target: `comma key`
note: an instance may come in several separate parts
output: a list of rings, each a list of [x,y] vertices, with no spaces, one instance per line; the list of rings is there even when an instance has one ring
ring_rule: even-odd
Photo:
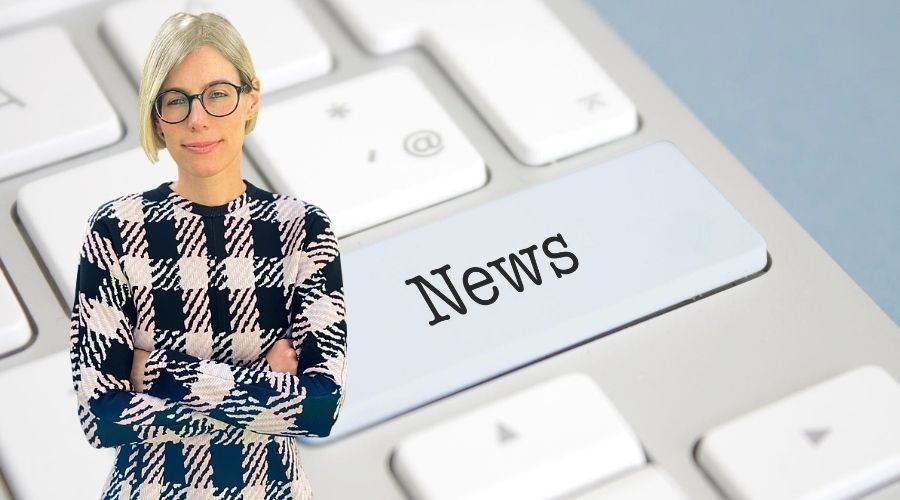
[[[419,77],[409,67],[389,66],[264,107],[266,119],[260,121],[246,142],[248,151],[277,191],[295,196],[317,205],[330,215],[335,233],[339,238],[480,188],[488,180],[484,160]]]

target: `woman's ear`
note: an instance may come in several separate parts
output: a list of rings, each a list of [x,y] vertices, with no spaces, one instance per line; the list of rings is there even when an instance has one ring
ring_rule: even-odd
[[[247,94],[250,99],[249,118],[255,117],[258,112],[259,107],[260,93],[260,83],[259,79],[255,77],[251,82],[251,91]]]

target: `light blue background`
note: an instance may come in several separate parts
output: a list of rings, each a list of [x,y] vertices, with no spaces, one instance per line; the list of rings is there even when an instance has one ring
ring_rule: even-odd
[[[777,1],[713,1],[589,0],[592,5],[813,237],[894,320],[900,324],[900,1],[890,0],[857,2],[829,0]]]

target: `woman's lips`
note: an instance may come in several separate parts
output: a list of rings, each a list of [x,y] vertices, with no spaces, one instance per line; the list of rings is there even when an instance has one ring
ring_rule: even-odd
[[[220,141],[214,141],[196,142],[184,144],[183,145],[184,148],[194,153],[206,153],[211,151],[219,145],[223,141],[219,140]]]

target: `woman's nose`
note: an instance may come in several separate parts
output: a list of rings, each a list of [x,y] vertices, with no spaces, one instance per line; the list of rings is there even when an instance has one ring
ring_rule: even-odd
[[[203,107],[200,98],[196,98],[191,100],[190,104],[191,108],[190,112],[187,118],[188,124],[191,128],[206,127],[209,116]]]

